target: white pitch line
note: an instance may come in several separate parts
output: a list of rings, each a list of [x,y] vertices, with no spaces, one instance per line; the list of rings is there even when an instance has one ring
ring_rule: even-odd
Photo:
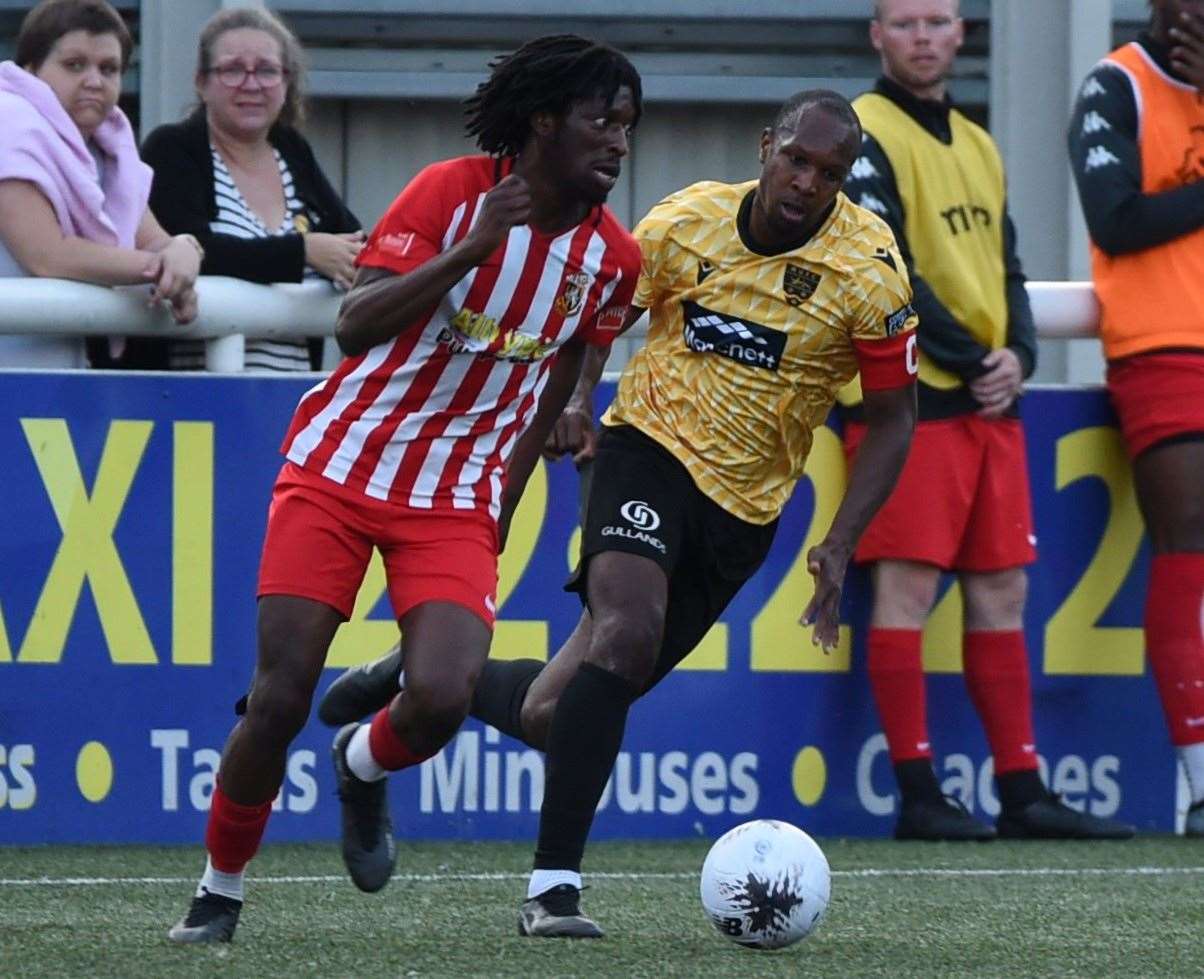
[[[1140,866],[1108,868],[915,868],[905,869],[871,868],[833,871],[831,876],[841,878],[906,878],[929,877],[942,878],[1101,876],[1163,876],[1204,874],[1204,867],[1168,867]],[[196,883],[196,877],[43,877],[39,878],[0,878],[0,887],[60,887],[138,885],[182,885]],[[395,874],[391,880],[401,883],[434,883],[446,881],[494,881],[527,880],[528,873],[493,872],[489,873],[448,873],[433,874]],[[602,872],[586,874],[586,878],[604,880],[683,880],[697,877],[695,872],[637,872],[633,873]],[[344,875],[291,876],[248,877],[249,884],[334,884],[348,881]]]

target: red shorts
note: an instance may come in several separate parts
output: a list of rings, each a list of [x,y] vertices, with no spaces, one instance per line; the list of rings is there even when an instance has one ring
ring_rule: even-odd
[[[488,514],[478,511],[431,511],[375,500],[286,461],[275,484],[259,573],[258,595],[292,595],[323,602],[350,618],[374,546],[382,553],[392,610],[398,619],[415,606],[430,601],[452,602],[468,609],[492,627],[495,615],[498,541],[496,523]]]
[[[973,414],[918,423],[910,452],[897,485],[861,539],[855,553],[855,561],[902,560],[931,564],[946,570],[990,572],[1028,565],[1036,559],[1024,434],[1018,419],[985,419]],[[847,423],[844,432],[845,452],[850,464],[866,431],[865,423]]]
[[[1200,353],[1168,352],[1141,354],[1110,362],[1107,371],[1107,385],[1113,407],[1119,419],[1125,445],[1131,460],[1162,441],[1179,436],[1197,434],[1204,436],[1204,349]]]

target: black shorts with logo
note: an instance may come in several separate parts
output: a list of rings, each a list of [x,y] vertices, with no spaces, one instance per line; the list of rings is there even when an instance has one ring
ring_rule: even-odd
[[[592,468],[583,528],[581,560],[565,590],[577,592],[585,604],[589,560],[596,554],[615,550],[651,558],[667,573],[669,584],[664,636],[656,667],[646,689],[650,689],[695,648],[745,582],[757,571],[768,553],[778,521],[762,526],[734,517],[700,491],[683,465],[668,450],[633,426],[603,427]]]

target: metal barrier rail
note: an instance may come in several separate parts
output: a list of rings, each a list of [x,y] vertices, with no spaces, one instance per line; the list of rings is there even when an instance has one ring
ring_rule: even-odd
[[[147,306],[148,287],[110,288],[65,280],[41,278],[0,278],[0,334],[73,336],[94,335],[147,336],[206,339],[206,366],[209,371],[228,373],[243,370],[243,339],[331,336],[342,296],[327,283],[260,285],[228,277],[206,276],[198,279],[199,317],[186,327],[175,324],[166,310]],[[1090,282],[1031,282],[1027,285],[1040,338],[1052,339],[1090,338],[1097,335],[1099,308]]]

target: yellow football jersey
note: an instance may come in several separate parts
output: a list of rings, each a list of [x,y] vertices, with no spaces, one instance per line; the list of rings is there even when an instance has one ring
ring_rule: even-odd
[[[755,524],[768,523],[779,515],[803,471],[815,428],[824,423],[838,390],[859,371],[854,341],[886,340],[916,327],[909,280],[893,236],[884,221],[840,195],[828,220],[803,246],[775,255],[760,254],[749,245],[747,227],[756,181],[741,184],[697,183],[671,196],[653,208],[634,230],[642,250],[642,272],[633,303],[650,311],[648,340],[627,365],[604,424],[632,424],[667,448],[682,462],[701,491],[730,513]]]

